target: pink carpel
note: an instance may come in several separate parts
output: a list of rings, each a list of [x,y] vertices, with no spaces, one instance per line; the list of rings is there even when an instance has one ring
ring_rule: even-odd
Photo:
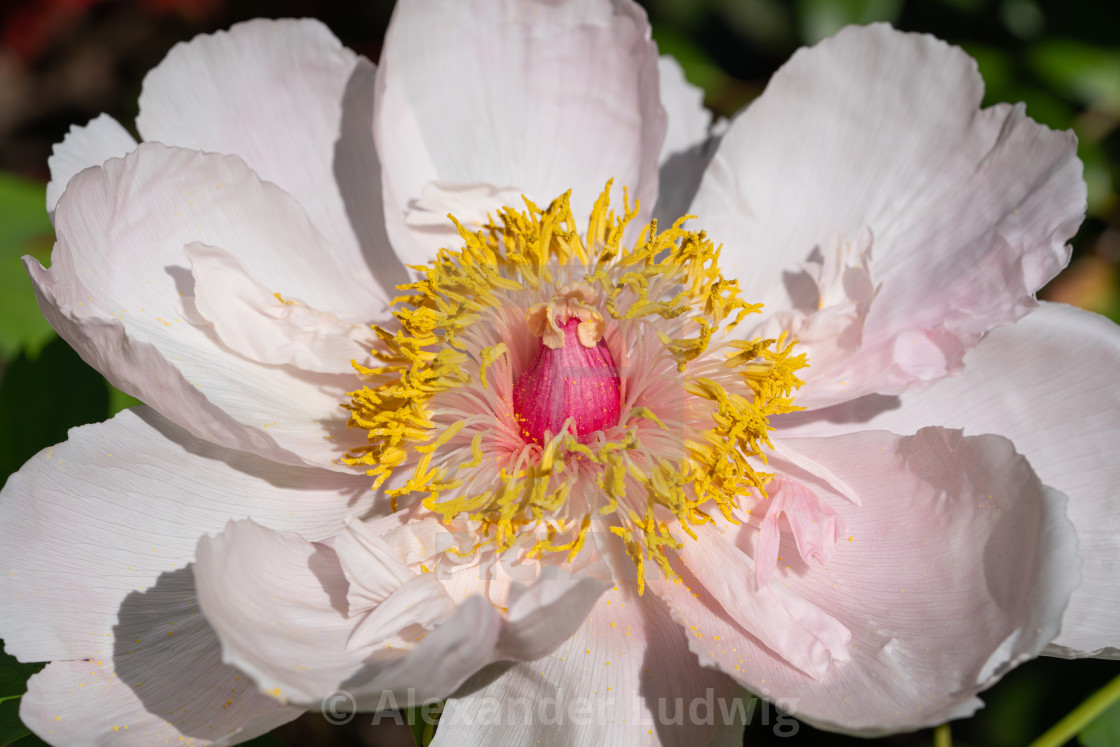
[[[588,347],[579,342],[577,330],[581,320],[574,317],[563,323],[563,345],[553,350],[539,340],[537,354],[517,379],[513,393],[514,412],[521,435],[528,442],[543,444],[546,433],[557,434],[568,418],[574,418],[575,436],[581,440],[593,433],[616,424],[620,413],[620,379],[614,359],[604,339],[599,339],[594,346]]]

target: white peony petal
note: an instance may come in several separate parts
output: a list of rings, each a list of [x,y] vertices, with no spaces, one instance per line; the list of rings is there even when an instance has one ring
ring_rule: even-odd
[[[725,721],[733,722],[737,710],[745,715],[747,697],[726,676],[701,668],[687,648],[686,632],[671,620],[662,603],[651,593],[640,597],[614,589],[605,593],[576,634],[546,657],[510,668],[492,667],[467,682],[456,697],[447,700],[433,746],[556,744],[673,745],[707,745]],[[730,728],[741,740],[743,717]]]
[[[368,513],[375,496],[364,476],[347,476],[327,471],[283,466],[243,453],[228,451],[192,437],[145,407],[126,410],[108,422],[72,430],[68,441],[40,452],[11,477],[0,495],[0,546],[4,547],[0,592],[5,600],[0,631],[8,652],[25,661],[113,656],[112,632],[123,600],[129,593],[149,588],[165,575],[190,564],[199,536],[219,530],[232,517],[253,517],[256,521],[318,540],[340,531],[347,516]]]
[[[264,179],[275,183],[298,199],[317,228],[337,251],[349,274],[384,302],[394,296],[394,286],[407,280],[404,269],[387,243],[380,198],[380,174],[372,133],[375,67],[343,46],[324,25],[316,20],[253,20],[176,45],[162,62],[146,75],[139,102],[138,128],[144,139],[192,149],[240,156]]]
[[[92,120],[84,127],[72,126],[61,143],[54,145],[48,161],[51,177],[46,189],[47,209],[52,218],[59,198],[72,177],[87,168],[100,165],[111,158],[122,157],[136,148],[137,142],[117,121],[108,115],[102,114]]]
[[[761,644],[747,619],[739,619],[723,598],[716,599],[705,590],[722,583],[735,549],[747,556],[755,553],[756,530],[748,525],[725,528],[723,543],[712,542],[707,565],[692,564],[683,584],[653,585],[681,624],[697,632],[688,642],[703,664],[720,668],[748,687],[792,708],[798,718],[829,729],[867,735],[909,730],[969,715],[981,705],[976,695],[1012,667],[1039,654],[1058,629],[1065,604],[1078,582],[1075,533],[1064,513],[1065,497],[1044,486],[1007,440],[994,436],[963,438],[959,432],[929,427],[908,438],[877,431],[820,439],[790,439],[785,445],[838,473],[862,498],[858,507],[825,484],[776,456],[769,467],[809,486],[843,518],[849,529],[824,568],[803,563],[791,536],[782,537],[780,566],[770,581],[840,622],[852,634],[845,661],[834,660],[823,676],[809,677],[790,664],[780,651]]]
[[[449,220],[440,228],[409,226],[408,217],[428,186],[429,203],[435,184],[450,188],[446,209],[433,211],[445,217],[456,200],[455,186],[480,185],[522,193],[543,206],[570,188],[576,220],[584,221],[607,180],[614,177],[619,206],[624,185],[632,198],[640,199],[648,215],[656,199],[658,156],[667,123],[658,101],[657,57],[644,11],[631,1],[584,0],[568,3],[473,0],[426,0],[396,5],[378,70],[375,135],[382,166],[386,224],[395,249],[407,264],[428,261],[439,247],[461,241]],[[501,205],[478,204],[482,214]]]
[[[58,745],[150,745],[185,741],[197,745],[234,745],[267,732],[303,714],[302,709],[283,706],[257,690],[243,673],[220,662],[221,647],[197,607],[189,568],[163,575],[153,588],[131,593],[120,607],[120,623],[114,627],[113,652],[103,658],[53,662],[31,678],[20,704],[20,716],[24,723],[46,741]]]
[[[704,107],[704,91],[688,82],[680,65],[672,56],[661,56],[658,60],[660,99],[667,116],[667,129],[659,157],[659,191],[654,216],[667,226],[686,213],[695,196],[702,176],[718,141],[712,137],[712,113]]]
[[[222,641],[225,660],[251,675],[261,689],[284,701],[313,705],[339,690],[349,692],[358,708],[375,710],[387,690],[416,701],[448,696],[472,674],[494,661],[543,655],[571,635],[605,587],[597,580],[566,577],[539,581],[515,600],[506,619],[484,597],[472,596],[457,607],[434,573],[408,571],[409,579],[389,544],[352,524],[333,548],[308,542],[296,535],[274,532],[251,522],[233,522],[219,535],[200,541],[195,575],[200,605]]]
[[[764,93],[733,121],[709,167],[691,210],[715,241],[723,243],[725,272],[741,281],[745,299],[767,303],[769,312],[817,306],[818,298],[799,299],[797,269],[813,252],[832,253],[867,229],[874,237],[874,283],[881,286],[863,326],[859,350],[847,371],[830,377],[835,387],[813,404],[819,406],[872,392],[896,393],[959,370],[962,355],[987,329],[1016,320],[1033,306],[1032,294],[1068,262],[1068,241],[1084,216],[1086,193],[1072,133],[1052,131],[1025,118],[1022,107],[1002,105],[979,111],[984,87],[973,60],[960,50],[928,36],[905,34],[880,25],[866,28],[851,27],[812,48],[799,51],[775,75]],[[811,359],[806,394],[813,385]]]
[[[0,580],[0,634],[7,652],[24,661],[56,660],[32,680],[20,715],[42,737],[58,744],[105,743],[110,737],[145,744],[182,734],[201,742],[220,741],[238,729],[235,742],[270,729],[299,714],[258,695],[244,675],[221,664],[219,643],[198,610],[190,567],[199,536],[221,528],[229,518],[251,516],[261,523],[318,539],[335,535],[349,515],[369,512],[374,495],[365,479],[326,471],[281,466],[255,456],[229,451],[192,437],[143,406],[124,411],[109,422],[71,430],[69,441],[44,450],[11,476],[0,495],[0,544],[4,549]]]
[[[369,365],[369,350],[376,344],[376,337],[368,325],[352,324],[310,307],[297,299],[287,298],[271,291],[254,278],[236,257],[220,249],[202,244],[188,244],[185,249],[193,281],[193,296],[183,296],[184,309],[193,323],[211,326],[223,345],[243,356],[264,364],[287,365],[315,373],[353,374],[353,360]]]
[[[73,179],[56,212],[57,242],[48,271],[32,259],[25,260],[46,317],[80,354],[119,388],[139,398],[200,437],[282,462],[327,465],[365,437],[346,428],[346,413],[340,406],[354,386],[355,378],[305,374],[283,367],[258,365],[220,344],[211,332],[185,321],[181,296],[193,296],[192,279],[184,246],[195,241],[222,248],[243,263],[266,288],[352,323],[366,323],[379,303],[336,261],[329,247],[287,194],[261,180],[238,159],[171,148],[146,142],[126,157],[86,171]]]
[[[347,583],[339,568],[337,556],[330,547],[310,543],[296,535],[268,531],[254,522],[231,522],[219,535],[200,540],[195,568],[200,605],[221,639],[224,660],[250,675],[260,689],[278,700],[309,703],[333,691],[360,667],[362,658],[351,653],[346,644],[354,625],[346,620]],[[268,675],[278,668],[283,673],[278,677]],[[386,638],[397,631],[388,630]]]
[[[1012,326],[994,330],[966,357],[964,373],[940,382],[925,391],[907,393],[899,398],[864,398],[804,416],[775,419],[780,435],[822,435],[865,428],[882,428],[905,434],[930,423],[964,429],[968,434],[996,433],[1011,439],[1045,483],[1069,495],[1068,513],[1077,530],[1082,567],[1082,584],[1073,594],[1058,636],[1049,652],[1066,656],[1097,655],[1120,658],[1120,493],[1120,464],[1106,444],[1110,443],[1120,415],[1120,390],[1115,381],[1120,365],[1120,328],[1104,317],[1063,305],[1046,303]]]
[[[704,106],[704,91],[686,80],[681,64],[670,56],[661,56],[658,60],[658,67],[661,103],[667,114],[667,129],[658,160],[663,166],[672,156],[686,152],[701,145],[708,139],[712,123],[712,114]]]
[[[698,581],[736,623],[792,666],[813,679],[823,680],[832,663],[849,659],[847,648],[853,634],[837,618],[800,597],[782,584],[762,586],[756,583],[755,562],[721,537],[713,524],[694,528],[697,540],[685,542],[680,554],[682,562],[698,577]],[[661,594],[672,595],[681,589],[675,581],[650,581],[651,588]]]
[[[375,533],[373,528],[360,521],[355,520],[348,523],[347,527],[334,541],[333,545],[339,558],[340,568],[348,583],[347,598],[349,610],[367,609],[385,600],[398,588],[415,576],[379,535]]]

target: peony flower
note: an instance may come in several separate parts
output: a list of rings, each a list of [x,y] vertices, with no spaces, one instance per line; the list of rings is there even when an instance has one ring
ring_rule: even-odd
[[[1012,667],[1038,655],[1117,655],[1117,467],[1100,445],[1115,433],[1120,332],[1103,318],[1032,297],[1064,265],[1086,201],[1073,135],[1040,127],[1012,105],[978,109],[983,87],[973,60],[943,42],[882,27],[852,28],[794,56],[746,111],[715,126],[674,61],[657,57],[644,13],[630,2],[507,3],[419,0],[398,5],[377,68],[312,21],[254,21],[176,47],[145,80],[137,123],[141,144],[105,115],[70,133],[54,152],[48,199],[58,237],[49,270],[26,260],[44,314],[85,360],[147,405],[80,429],[30,461],[3,487],[0,633],[10,654],[49,665],[31,679],[19,713],[49,743],[239,743],[342,696],[368,712],[448,697],[436,744],[704,743],[739,732],[719,711],[749,688],[823,728],[868,735],[912,729],[972,714],[980,693]],[[699,696],[717,712],[687,711]]]

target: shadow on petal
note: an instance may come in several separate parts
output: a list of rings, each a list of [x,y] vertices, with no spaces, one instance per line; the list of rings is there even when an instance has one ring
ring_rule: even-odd
[[[385,228],[380,164],[377,157],[373,135],[374,102],[376,69],[369,61],[362,59],[355,67],[347,84],[342,104],[342,116],[339,137],[335,144],[333,170],[348,217],[356,235],[363,255],[373,271],[374,277],[388,298],[396,296],[396,286],[409,282],[407,272],[391,246]]]
[[[167,722],[185,738],[215,740],[241,728],[260,734],[293,718],[299,713],[260,693],[246,676],[233,667],[221,663],[221,646],[215,633],[200,611],[195,594],[192,567],[160,574],[155,585],[143,591],[131,592],[122,603],[114,629],[113,664],[118,680],[131,689],[148,713]]]

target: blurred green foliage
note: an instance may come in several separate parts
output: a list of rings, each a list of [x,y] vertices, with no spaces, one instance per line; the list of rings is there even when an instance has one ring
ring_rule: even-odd
[[[9,744],[29,735],[29,731],[18,718],[19,700],[26,690],[26,682],[29,677],[42,668],[43,664],[23,664],[7,654],[0,653],[0,745]]]
[[[101,375],[83,362],[67,343],[56,337],[34,358],[25,352],[8,366],[0,383],[0,476],[5,477],[13,472],[42,448],[64,441],[69,428],[106,419],[109,413],[109,389]]]
[[[53,231],[45,209],[45,185],[0,172],[0,359],[9,359],[24,351],[33,355],[53,336],[53,332],[38,309],[33,292],[21,262],[21,257],[27,253],[44,263],[48,262]]]
[[[1120,701],[1115,703],[1091,724],[1079,734],[1079,742],[1086,747],[1115,747],[1120,744]]]

